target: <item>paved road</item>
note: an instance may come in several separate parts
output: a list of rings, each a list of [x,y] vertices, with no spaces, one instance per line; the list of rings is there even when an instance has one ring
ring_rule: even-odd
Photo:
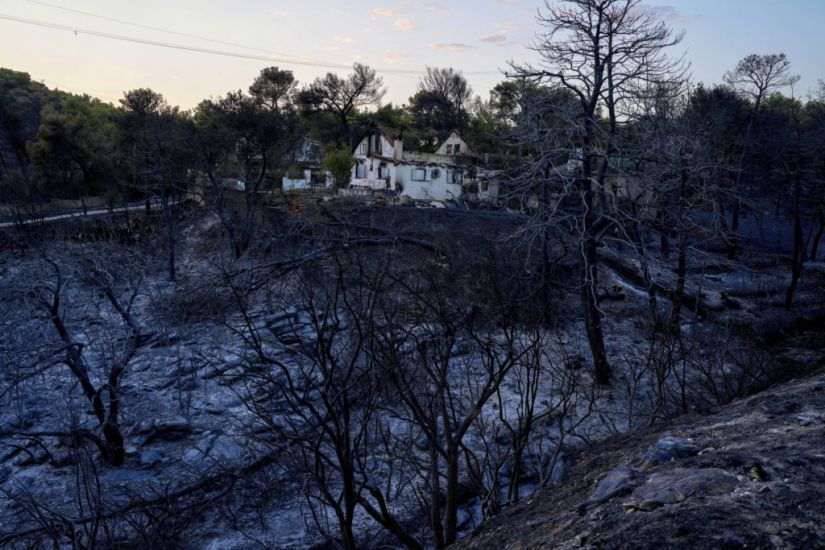
[[[21,221],[4,221],[0,222],[0,228],[14,227],[20,224],[25,225],[35,225],[48,223],[52,223],[63,220],[75,218],[88,218],[109,215],[110,211],[108,207],[89,209],[85,212],[81,209],[73,210],[73,211],[33,218]],[[130,211],[145,210],[145,200],[138,203],[134,203],[124,207],[116,207],[111,210],[114,214]],[[154,210],[160,209],[161,204],[159,199],[153,199],[150,207]]]

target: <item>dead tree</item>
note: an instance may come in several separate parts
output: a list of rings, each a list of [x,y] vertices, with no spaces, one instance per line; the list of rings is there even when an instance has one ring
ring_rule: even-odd
[[[74,276],[82,280],[105,299],[120,322],[124,335],[115,349],[110,361],[105,360],[99,365],[90,365],[85,354],[87,344],[74,336],[66,320],[63,303],[67,292],[67,276],[56,260],[45,256],[42,266],[51,272],[52,280],[32,285],[27,291],[29,298],[34,298],[58,337],[61,345],[47,354],[40,354],[38,372],[44,372],[60,363],[67,367],[78,384],[90,406],[97,423],[97,429],[90,429],[82,425],[75,426],[70,433],[54,431],[36,433],[16,431],[1,434],[6,437],[30,436],[35,437],[64,437],[85,439],[95,443],[105,461],[114,466],[122,465],[124,458],[124,440],[120,427],[121,400],[120,395],[120,381],[129,363],[151,334],[143,332],[131,312],[131,305],[136,296],[134,288],[125,298],[119,295],[112,275],[93,262],[79,263]],[[101,368],[100,382],[96,384],[94,379],[99,377],[91,373],[93,367]]]
[[[559,164],[546,164],[554,155],[543,155],[533,162],[544,162],[548,169],[543,173],[556,175],[569,183],[563,186],[562,194],[575,201],[577,211],[567,219],[578,241],[581,279],[580,291],[583,316],[598,384],[610,384],[611,370],[604,344],[603,313],[599,306],[598,249],[607,231],[615,227],[616,219],[610,213],[608,176],[616,171],[618,120],[621,106],[627,104],[650,74],[663,79],[679,67],[667,57],[666,50],[680,41],[654,13],[641,8],[638,0],[568,0],[557,6],[548,3],[537,19],[543,28],[542,34],[533,46],[541,60],[537,66],[514,66],[511,75],[519,79],[566,90],[572,96],[575,107],[568,111],[566,124],[561,126],[569,137],[565,161],[574,161],[573,169],[563,170]],[[607,108],[610,121],[606,128],[599,119],[601,107]]]
[[[419,496],[422,509],[426,511],[433,544],[439,549],[456,541],[458,534],[457,522],[463,457],[468,450],[467,438],[512,368],[524,360],[537,343],[533,335],[523,333],[512,317],[496,315],[495,328],[476,315],[468,300],[452,295],[444,273],[423,266],[410,277],[392,281],[399,291],[408,322],[388,330],[382,358],[385,372],[397,397],[404,406],[394,413],[407,421],[426,442],[420,454],[411,449],[405,454],[411,468],[419,470],[421,485]]]

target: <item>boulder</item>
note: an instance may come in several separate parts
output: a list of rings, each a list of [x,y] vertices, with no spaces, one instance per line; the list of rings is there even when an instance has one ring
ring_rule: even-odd
[[[697,494],[716,495],[727,494],[733,491],[740,483],[737,477],[723,470],[715,468],[688,469],[682,468],[677,468],[669,471],[654,473],[645,484],[635,489],[628,500],[623,505],[628,508],[643,511],[651,511],[660,507],[681,502]]]
[[[155,428],[155,423],[153,419],[148,419],[142,421],[133,427],[132,432],[133,435],[145,435],[151,432]]]
[[[622,465],[607,473],[601,480],[596,487],[587,506],[591,506],[603,503],[621,494],[629,492],[639,483],[639,473],[635,470],[626,465]]]
[[[209,453],[210,457],[220,462],[235,461],[243,457],[245,451],[243,447],[242,447],[231,438],[222,436],[218,436],[213,443]]]
[[[155,430],[160,433],[177,432],[188,432],[191,430],[189,421],[182,417],[175,417],[163,420],[156,423]]]
[[[697,455],[701,449],[687,440],[671,436],[665,436],[658,440],[656,444],[647,450],[644,457],[644,464],[647,466],[654,466],[675,460],[682,459]]]
[[[144,467],[150,467],[155,465],[161,462],[163,458],[161,454],[158,451],[151,449],[142,452],[140,456],[140,465]]]

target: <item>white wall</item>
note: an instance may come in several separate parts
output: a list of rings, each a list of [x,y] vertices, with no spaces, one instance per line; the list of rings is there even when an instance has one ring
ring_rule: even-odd
[[[357,187],[367,187],[373,189],[394,189],[395,183],[395,170],[392,160],[382,160],[393,158],[395,152],[394,143],[381,134],[380,138],[381,144],[381,154],[378,158],[374,153],[373,158],[367,157],[368,141],[372,136],[365,136],[356,147],[354,153],[355,164],[352,169],[350,185]],[[364,166],[363,177],[359,177],[358,168],[359,162]],[[381,172],[381,164],[384,164],[384,168]]]
[[[460,145],[459,154],[462,155],[469,155],[473,153],[469,148],[468,144],[457,134],[454,131],[445,141],[441,143],[436,153],[437,155],[451,156],[455,155],[454,150],[455,145]]]
[[[458,198],[462,192],[462,185],[458,183],[448,183],[448,176],[454,169],[441,166],[422,166],[410,164],[398,164],[396,169],[395,183],[403,188],[401,194],[416,200],[446,200]],[[426,170],[426,181],[413,180],[413,171],[422,169]],[[438,170],[438,175],[433,177],[433,170]]]
[[[312,170],[304,170],[304,177],[301,179],[292,179],[285,176],[282,179],[282,189],[285,191],[307,189],[311,187],[311,182]],[[330,172],[324,172],[325,186],[328,188],[332,186],[334,182]]]

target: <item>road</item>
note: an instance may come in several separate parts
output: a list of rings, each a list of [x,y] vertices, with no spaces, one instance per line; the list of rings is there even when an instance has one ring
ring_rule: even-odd
[[[63,220],[75,218],[89,218],[108,215],[111,213],[115,214],[130,211],[145,210],[145,200],[138,203],[132,203],[125,207],[116,207],[111,210],[107,207],[88,209],[84,213],[83,209],[78,209],[68,212],[40,217],[31,218],[21,221],[14,220],[0,222],[0,229],[5,228],[14,227],[20,225],[36,225],[48,223],[52,223]],[[155,210],[159,209],[161,205],[160,199],[154,198],[151,202],[151,208]],[[175,204],[180,201],[174,201],[173,204]]]

